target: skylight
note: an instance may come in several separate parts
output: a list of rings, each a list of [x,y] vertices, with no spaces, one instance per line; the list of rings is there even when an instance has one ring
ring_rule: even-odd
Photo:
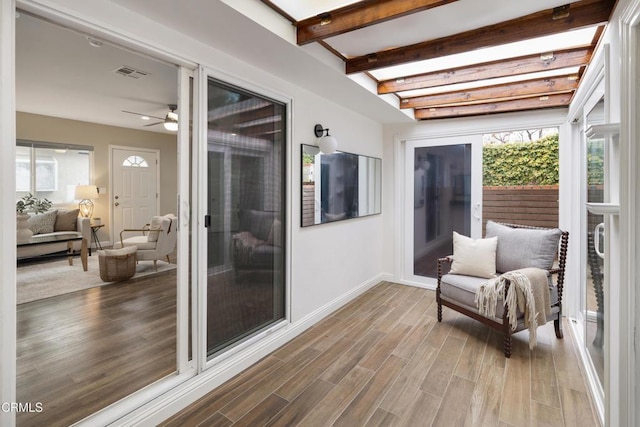
[[[363,0],[331,0],[311,1],[289,0],[271,0],[271,2],[281,9],[285,11],[295,19],[299,21],[328,11],[333,10],[362,1]]]
[[[392,79],[400,77],[413,75],[474,64],[500,60],[521,56],[574,47],[590,45],[597,30],[597,26],[586,28],[504,45],[488,48],[422,61],[416,62],[370,71],[371,75],[379,81]]]
[[[481,80],[473,82],[439,86],[431,88],[400,92],[397,93],[401,98],[405,98],[457,91],[462,91],[492,85],[496,85],[516,82],[528,80],[555,77],[565,75],[576,75],[579,71],[579,67],[566,68],[535,73],[524,74],[506,77],[497,78],[493,79]]]

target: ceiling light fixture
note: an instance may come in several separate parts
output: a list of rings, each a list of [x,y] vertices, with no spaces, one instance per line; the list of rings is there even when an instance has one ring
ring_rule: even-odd
[[[326,129],[320,124],[316,124],[314,128],[314,135],[318,138],[317,145],[322,153],[326,154],[330,154],[336,151],[338,143],[335,137],[329,135],[329,130],[327,127]],[[325,131],[327,134],[323,135]]]
[[[565,5],[554,8],[552,14],[552,20],[558,20],[566,18],[570,16],[570,5]]]
[[[319,15],[318,16],[320,19],[320,25],[322,26],[327,25],[331,23],[331,15],[327,12],[326,12]]]
[[[150,120],[150,117],[148,116],[141,116],[141,118],[140,116],[141,120],[145,120],[146,121]]]
[[[169,106],[170,112],[168,112],[164,120],[164,124],[163,124],[165,128],[166,129],[170,131],[177,131],[178,129],[178,114],[174,112],[177,108],[177,105],[173,104],[172,104],[170,105]]]

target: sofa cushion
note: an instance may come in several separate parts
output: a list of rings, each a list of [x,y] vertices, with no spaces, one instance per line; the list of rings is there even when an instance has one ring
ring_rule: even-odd
[[[496,273],[496,249],[498,242],[498,238],[496,237],[485,239],[473,239],[453,231],[453,261],[450,272],[454,274],[480,277],[485,278],[495,277]]]
[[[546,270],[552,268],[558,248],[558,244],[562,233],[560,229],[536,229],[514,228],[496,223],[489,220],[486,225],[486,237],[498,237],[496,260],[496,268],[498,272],[502,273],[518,269],[530,267],[540,268]]]
[[[105,249],[101,251],[97,251],[99,255],[112,256],[120,256],[133,254],[137,252],[137,246],[125,246],[127,247],[116,249]]]
[[[77,218],[79,213],[79,209],[69,210],[61,209],[57,211],[56,219],[54,226],[54,232],[65,231],[77,231]]]
[[[32,215],[28,220],[29,228],[33,233],[34,235],[39,234],[50,233],[54,232],[54,228],[56,220],[57,214],[57,210],[53,210],[38,214]]]
[[[282,232],[281,221],[277,219],[274,219],[269,234],[268,238],[266,242],[269,245],[280,247],[282,246]]]
[[[272,227],[273,222],[276,217],[276,213],[274,212],[251,210],[245,210],[240,212],[240,231],[249,231],[257,238],[263,241],[267,241]]]

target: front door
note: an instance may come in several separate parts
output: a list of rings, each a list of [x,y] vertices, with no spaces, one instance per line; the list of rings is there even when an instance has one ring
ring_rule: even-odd
[[[118,241],[120,231],[126,228],[140,228],[149,222],[152,216],[157,215],[158,207],[158,154],[157,150],[144,150],[133,148],[111,147],[111,165],[112,187],[109,193],[112,209],[112,222],[111,229],[113,242]]]
[[[482,137],[478,135],[464,137],[444,138],[407,142],[405,156],[406,160],[405,233],[405,258],[404,277],[413,282],[435,286],[437,275],[437,259],[452,254],[452,239],[453,231],[475,238],[481,237],[482,227],[482,211],[481,206],[482,176],[481,169]]]

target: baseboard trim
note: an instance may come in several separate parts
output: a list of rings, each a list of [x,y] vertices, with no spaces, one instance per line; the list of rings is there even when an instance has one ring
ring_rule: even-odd
[[[385,279],[386,275],[380,274],[360,284],[351,290],[307,315],[298,321],[268,334],[264,338],[246,350],[225,360],[218,365],[195,377],[191,378],[119,419],[113,425],[141,426],[156,425],[165,420],[199,399],[233,377],[302,333],[332,313]],[[78,425],[88,425],[99,420],[97,417],[90,417]],[[117,409],[118,404],[108,409]]]
[[[425,289],[434,290],[436,289],[436,286],[402,279],[400,279],[391,274],[387,273],[383,273],[381,276],[381,280],[403,285],[417,287]]]

